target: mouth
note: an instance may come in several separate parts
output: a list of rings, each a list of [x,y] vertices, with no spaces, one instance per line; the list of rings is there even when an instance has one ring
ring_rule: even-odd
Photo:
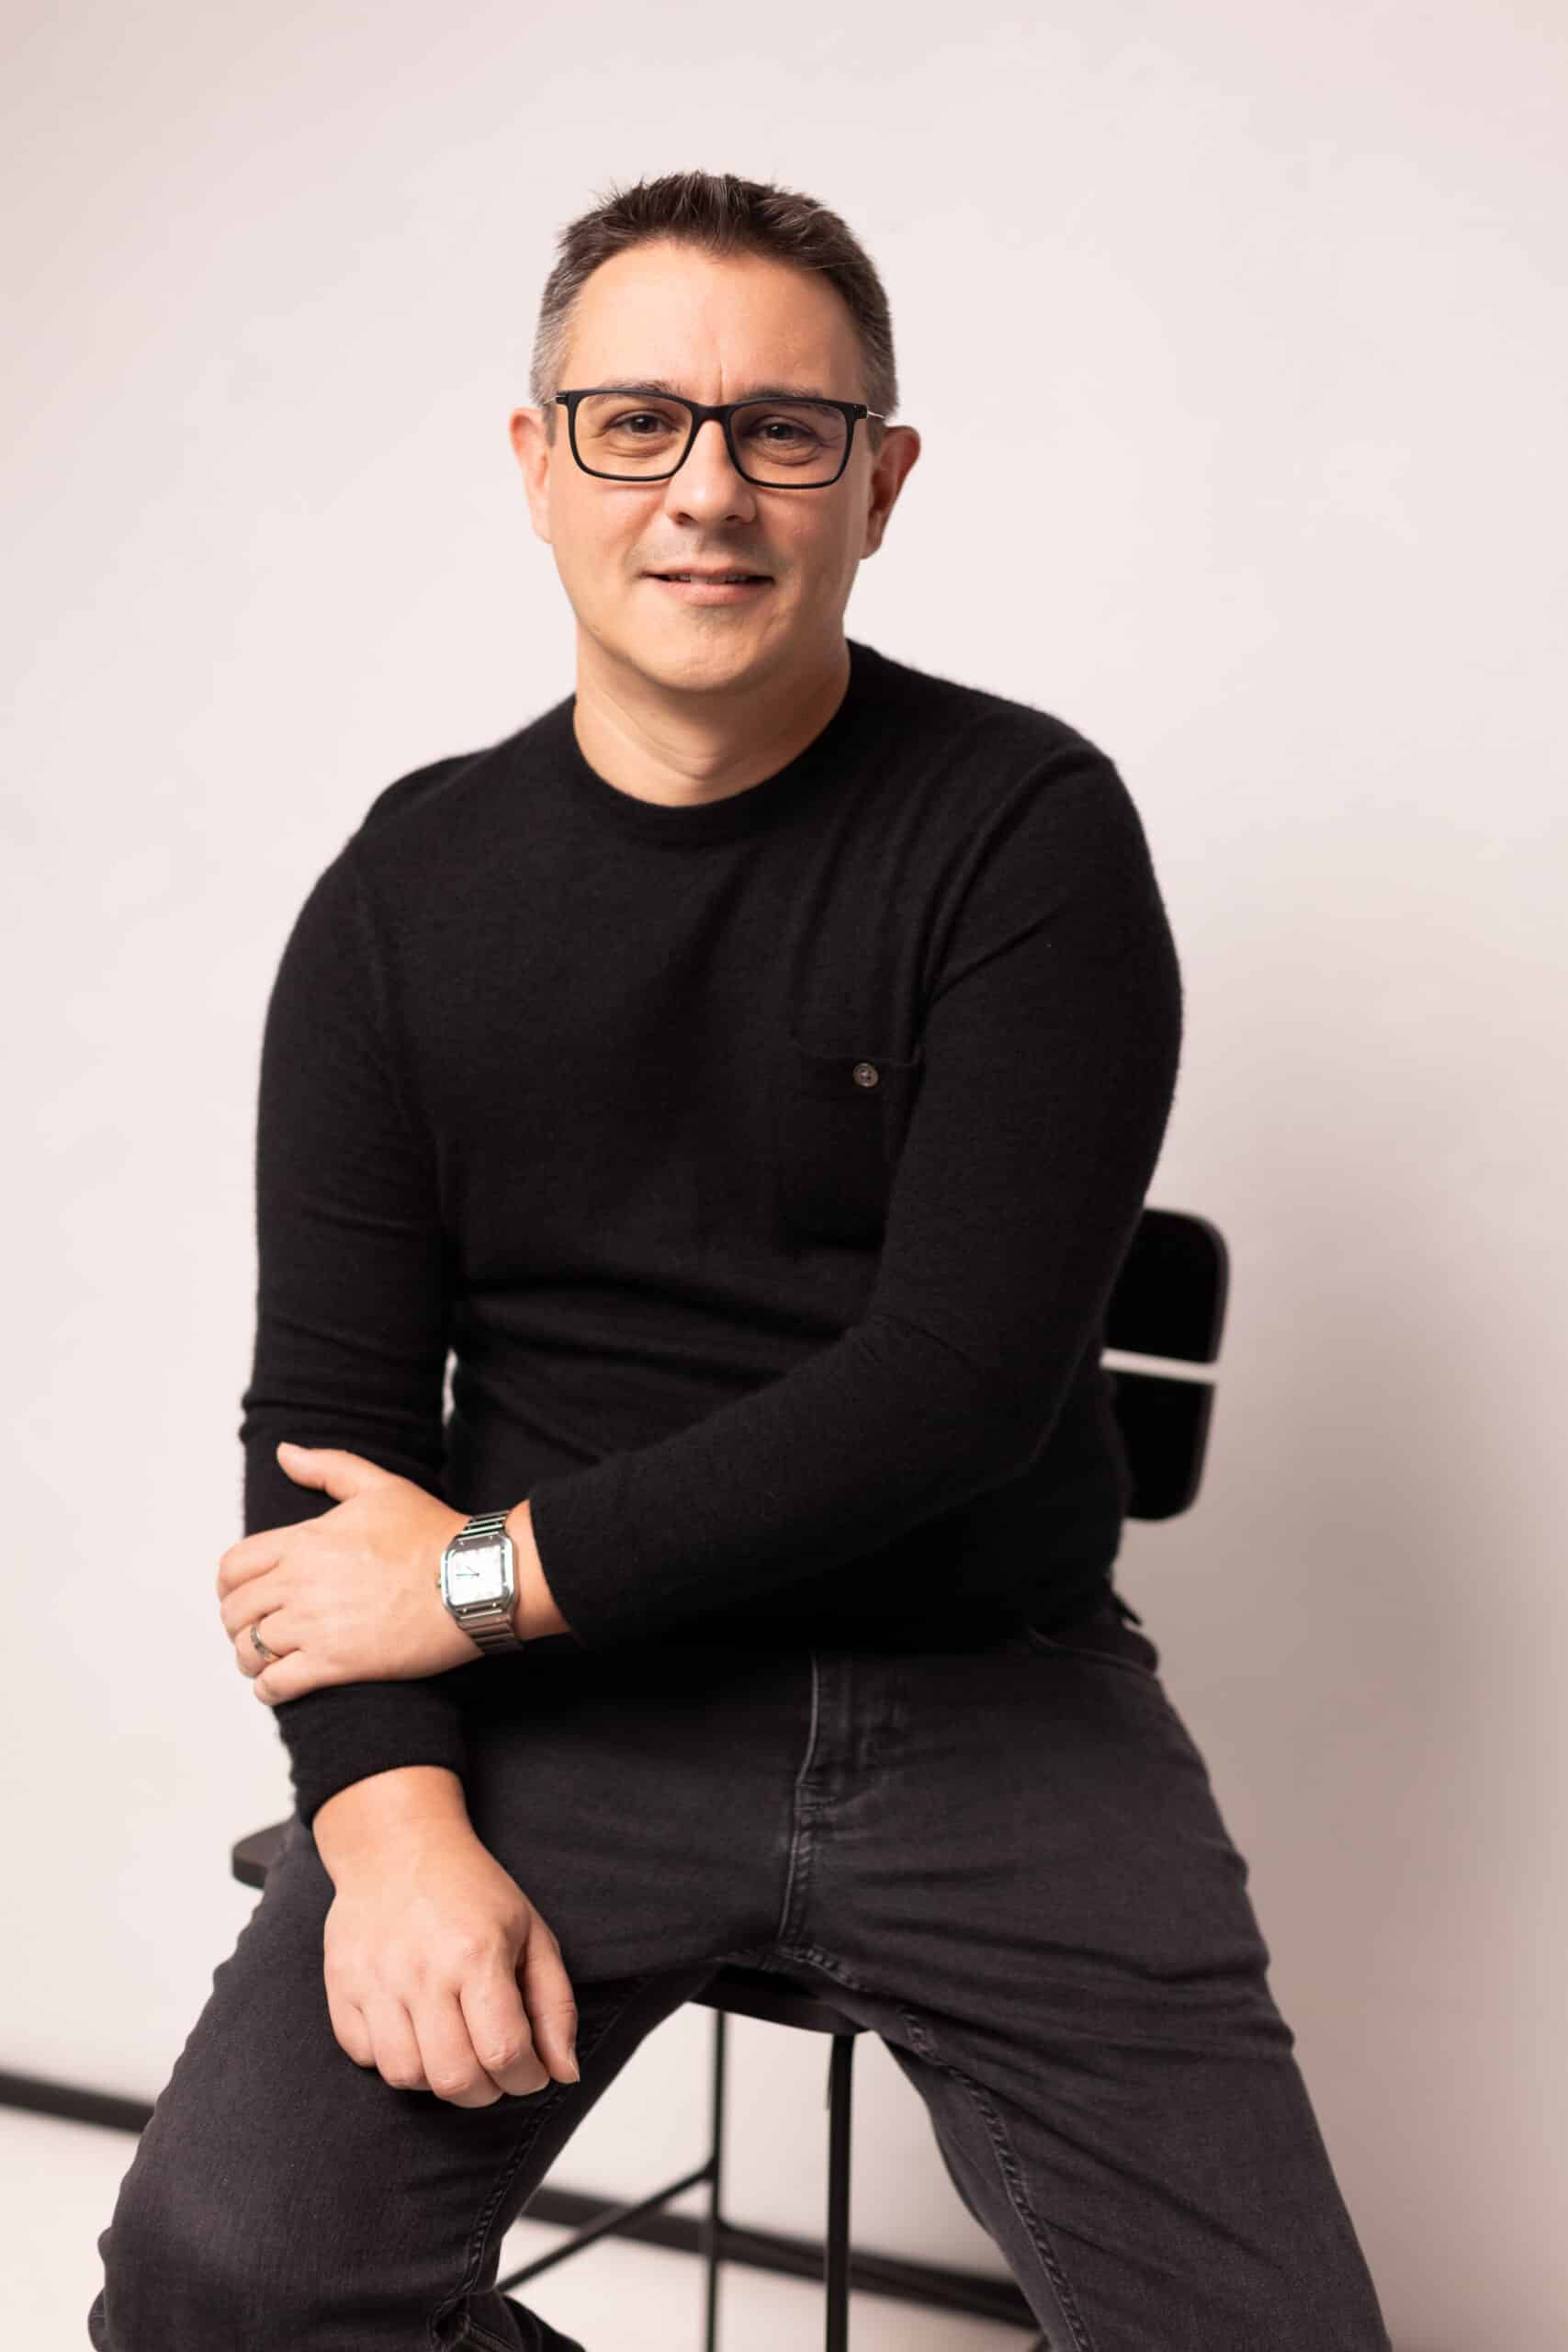
[[[718,574],[649,572],[643,575],[655,584],[663,585],[670,594],[689,602],[705,603],[741,602],[758,595],[773,583],[771,575],[739,571]]]

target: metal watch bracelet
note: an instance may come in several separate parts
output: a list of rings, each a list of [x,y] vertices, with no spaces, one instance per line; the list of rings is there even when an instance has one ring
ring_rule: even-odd
[[[504,1600],[490,1602],[469,1613],[462,1613],[447,1601],[444,1587],[446,1555],[435,1577],[449,1612],[482,1652],[491,1653],[525,1646],[512,1620],[518,1597],[514,1587],[510,1606]],[[511,1546],[513,1541],[504,1532],[509,1508],[471,1515],[446,1550],[470,1536],[501,1537]]]

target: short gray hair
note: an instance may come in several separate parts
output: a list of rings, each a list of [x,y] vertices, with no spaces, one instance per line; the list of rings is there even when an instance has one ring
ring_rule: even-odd
[[[558,238],[558,255],[543,290],[530,362],[529,401],[543,411],[547,440],[554,441],[561,369],[577,296],[592,271],[614,255],[645,242],[681,242],[715,255],[754,254],[822,274],[836,288],[850,311],[860,345],[867,406],[886,418],[895,413],[898,398],[891,319],[886,293],[874,265],[840,216],[801,192],[728,175],[690,171],[648,179],[623,188],[613,184],[595,207],[567,224]],[[880,448],[885,427],[866,423],[873,453]]]

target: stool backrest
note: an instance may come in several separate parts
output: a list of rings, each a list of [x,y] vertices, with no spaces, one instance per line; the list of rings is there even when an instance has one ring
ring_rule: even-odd
[[[1218,1356],[1228,1296],[1228,1252],[1222,1234],[1211,1221],[1191,1213],[1145,1208],[1112,1288],[1103,1324],[1103,1347],[1188,1364],[1212,1364]],[[1106,1364],[1113,1408],[1123,1439],[1133,1476],[1128,1515],[1150,1520],[1172,1517],[1189,1508],[1198,1493],[1211,1422],[1214,1384],[1210,1377],[1172,1375]]]

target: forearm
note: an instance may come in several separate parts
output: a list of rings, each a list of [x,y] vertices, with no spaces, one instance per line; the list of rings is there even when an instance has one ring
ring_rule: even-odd
[[[393,1836],[409,1834],[408,1807],[416,1792],[426,1810],[434,1790],[460,1821],[467,1758],[461,1695],[449,1672],[438,1671],[407,1679],[377,1679],[316,1688],[277,1703],[276,1716],[290,1758],[297,1809],[313,1833],[322,1826],[334,1851],[345,1836],[356,1840],[362,1820],[377,1840],[389,1815]],[[525,1500],[508,1514],[507,1527],[515,1545],[517,1597],[514,1624],[524,1641],[573,1630],[555,1604],[533,1536],[529,1504]],[[421,1571],[421,1603],[440,1623],[444,1618],[431,1559]],[[458,1666],[479,1659],[480,1651],[465,1637],[448,1662]]]
[[[455,1770],[433,1764],[416,1764],[376,1771],[334,1792],[316,1808],[311,1826],[321,1857],[336,1884],[341,1871],[382,1849],[389,1838],[400,1841],[427,1830],[460,1832],[470,1829],[462,1779]],[[518,1595],[515,1623],[524,1641],[570,1629],[553,1601],[534,1538],[526,1498],[509,1513],[505,1528],[513,1542]]]

